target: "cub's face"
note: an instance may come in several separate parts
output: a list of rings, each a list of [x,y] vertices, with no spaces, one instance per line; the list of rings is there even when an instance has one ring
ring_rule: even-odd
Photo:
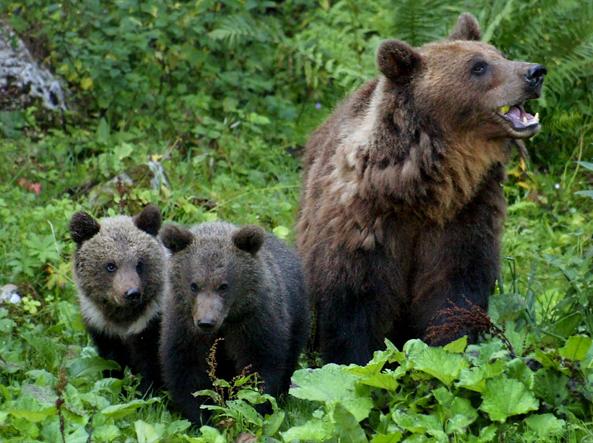
[[[105,314],[108,319],[116,323],[127,323],[135,320],[136,316],[141,314],[144,307],[157,297],[162,292],[165,276],[165,263],[164,250],[155,236],[160,225],[160,212],[158,212],[158,226],[151,225],[146,232],[146,226],[142,225],[143,218],[115,217],[103,220],[99,223],[86,213],[78,213],[73,216],[70,227],[72,235],[78,245],[74,260],[74,270],[81,296],[88,299]]]
[[[179,312],[199,334],[213,334],[219,331],[226,321],[244,320],[244,312],[249,309],[251,291],[257,286],[258,262],[257,253],[263,241],[263,232],[259,228],[247,227],[237,230],[233,234],[222,232],[218,234],[196,235],[186,229],[172,225],[166,225],[161,234],[162,243],[173,252],[170,268],[172,295]],[[255,236],[245,239],[245,233],[256,232]]]
[[[407,90],[413,106],[420,117],[427,117],[438,124],[447,135],[470,136],[488,139],[505,138],[519,139],[531,137],[540,130],[539,117],[526,111],[525,103],[540,96],[546,70],[543,66],[526,62],[509,60],[493,46],[479,41],[480,36],[479,25],[471,15],[463,14],[449,39],[429,44],[417,49],[398,41],[386,41],[380,47],[377,56],[378,64],[387,81],[386,91],[394,94],[402,90]]]
[[[235,300],[241,291],[240,277],[235,257],[227,253],[225,245],[217,241],[206,244],[197,240],[193,245],[175,255],[172,261],[171,273],[172,277],[172,288],[176,298],[176,302],[183,306],[182,311],[191,317],[191,323],[197,332],[207,334],[214,333],[218,331],[227,317]]]

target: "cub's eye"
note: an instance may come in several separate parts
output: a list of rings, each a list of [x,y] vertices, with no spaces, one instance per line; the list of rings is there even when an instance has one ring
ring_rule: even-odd
[[[116,271],[117,269],[117,268],[116,264],[111,262],[106,265],[106,268],[107,272],[112,273]]]
[[[141,261],[139,261],[136,266],[136,270],[138,274],[142,274],[144,270],[144,263]]]
[[[224,291],[228,289],[228,285],[227,283],[223,283],[216,289],[220,292]]]
[[[488,69],[488,65],[486,62],[480,61],[481,62],[477,62],[471,67],[471,72],[473,75],[480,76],[486,73]]]
[[[192,292],[197,293],[199,291],[199,287],[197,283],[191,283],[190,288]]]

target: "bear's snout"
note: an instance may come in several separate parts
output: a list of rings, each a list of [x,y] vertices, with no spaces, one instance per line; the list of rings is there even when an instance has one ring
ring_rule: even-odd
[[[213,331],[216,325],[216,321],[214,318],[210,317],[211,318],[198,319],[197,324],[198,328],[202,330],[204,332],[209,332]]]
[[[203,333],[214,333],[220,326],[224,318],[224,304],[222,298],[216,294],[208,291],[199,294],[194,303],[192,315],[193,319],[193,323],[197,330]]]
[[[135,287],[127,290],[124,294],[124,299],[128,302],[137,302],[141,301],[142,295],[142,293],[139,288]]]
[[[547,73],[547,69],[543,65],[537,64],[531,66],[527,71],[524,77],[529,89],[533,92],[539,97],[544,79],[544,77]]]

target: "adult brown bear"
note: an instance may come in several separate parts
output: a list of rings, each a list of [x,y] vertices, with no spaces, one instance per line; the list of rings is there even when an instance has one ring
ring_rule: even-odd
[[[399,344],[412,337],[426,337],[427,328],[449,320],[438,312],[451,303],[462,307],[472,303],[485,309],[499,271],[500,240],[506,207],[501,186],[505,175],[504,166],[514,141],[534,135],[540,129],[538,118],[524,111],[524,102],[540,95],[546,69],[541,65],[507,60],[495,47],[479,41],[480,31],[475,17],[463,13],[449,39],[414,48],[401,41],[384,41],[377,52],[377,63],[382,75],[354,92],[313,135],[306,148],[304,183],[296,243],[303,259],[308,287],[317,311],[317,339],[325,362],[366,363],[387,338]],[[433,343],[439,343],[455,337],[438,337]],[[457,333],[474,335],[475,331],[467,329]]]

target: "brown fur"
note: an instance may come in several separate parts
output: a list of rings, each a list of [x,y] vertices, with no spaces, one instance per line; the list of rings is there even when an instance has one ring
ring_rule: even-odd
[[[475,41],[479,36],[479,27],[471,15],[463,14],[449,40],[428,44],[415,50],[403,42],[385,41],[378,52],[378,64],[383,76],[363,86],[344,102],[308,142],[304,165],[304,183],[296,244],[302,255],[309,289],[319,312],[319,337],[321,349],[326,359],[339,362],[365,362],[386,336],[395,340],[422,335],[439,309],[449,300],[455,301],[462,295],[482,307],[487,306],[487,295],[498,273],[499,246],[505,206],[500,184],[504,178],[503,165],[508,159],[512,139],[525,136],[502,123],[495,111],[503,105],[519,103],[540,93],[526,90],[524,75],[531,64],[506,60],[495,47]],[[482,60],[488,64],[487,75],[475,76],[470,69]],[[366,335],[348,349],[348,342],[340,338],[362,333]]]
[[[300,263],[297,255],[279,240],[256,226],[237,227],[224,221],[197,225],[190,230],[174,225],[167,225],[161,233],[162,242],[174,253],[170,259],[170,290],[166,293],[160,346],[164,380],[173,401],[185,417],[196,423],[204,422],[209,415],[208,410],[199,410],[205,399],[192,397],[192,393],[202,389],[212,389],[212,381],[209,375],[208,360],[212,347],[222,339],[216,350],[216,376],[229,379],[242,373],[248,368],[260,375],[266,393],[276,395],[286,392],[299,355],[309,335],[309,307]]]
[[[118,362],[122,368],[128,366],[143,377],[140,387],[142,393],[161,386],[160,368],[158,361],[158,347],[160,324],[160,304],[164,294],[166,281],[166,257],[165,250],[156,237],[161,224],[160,210],[155,206],[149,205],[133,218],[126,216],[109,217],[97,222],[89,213],[79,212],[71,217],[70,228],[71,236],[77,245],[73,260],[73,271],[77,285],[82,317],[89,333],[101,356]]]

